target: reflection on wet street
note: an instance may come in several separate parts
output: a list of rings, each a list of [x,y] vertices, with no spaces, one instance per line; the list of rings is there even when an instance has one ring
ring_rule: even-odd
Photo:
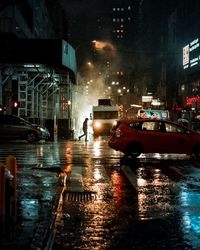
[[[108,148],[106,140],[97,140],[86,143],[77,141],[66,141],[31,144],[17,143],[3,145],[0,154],[0,161],[4,162],[6,155],[16,155],[18,166],[17,178],[18,206],[18,220],[20,224],[20,229],[16,234],[16,239],[24,240],[24,244],[14,241],[15,246],[33,245],[38,247],[42,234],[48,233],[44,240],[47,242],[46,249],[182,249],[200,249],[199,237],[200,233],[200,163],[191,159],[186,155],[141,155],[137,160],[124,160],[121,154]],[[51,230],[45,231],[43,224],[50,226]],[[46,222],[53,218],[53,222]]]

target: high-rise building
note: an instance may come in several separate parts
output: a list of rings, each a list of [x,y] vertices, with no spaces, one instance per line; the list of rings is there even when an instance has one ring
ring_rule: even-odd
[[[125,100],[123,100],[123,91],[125,95],[130,94],[130,78],[129,76],[133,66],[133,61],[135,50],[135,41],[137,34],[137,0],[132,1],[128,0],[107,1],[103,0],[100,7],[96,12],[96,16],[94,20],[96,23],[96,39],[98,40],[107,42],[112,45],[107,49],[104,59],[100,62],[104,62],[104,66],[106,74],[106,83],[110,88],[113,83],[117,83],[117,89],[120,93],[119,99],[117,100],[124,103],[129,99],[124,97]]]
[[[179,1],[178,0],[172,11],[169,17],[168,22],[168,49],[170,57],[169,58],[167,67],[168,69],[167,75],[168,87],[168,99],[171,106],[174,110],[179,109],[179,110],[183,109],[189,110],[191,117],[191,111],[195,115],[200,113],[200,97],[199,99],[200,91],[200,61],[199,57],[200,51],[200,39],[199,35],[200,31],[199,19],[200,9],[200,2],[197,0],[189,1],[191,0]]]

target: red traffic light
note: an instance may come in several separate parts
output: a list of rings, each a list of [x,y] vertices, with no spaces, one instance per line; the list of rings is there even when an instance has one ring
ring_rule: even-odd
[[[20,102],[18,101],[13,101],[12,104],[13,109],[14,108],[18,108],[20,106]]]

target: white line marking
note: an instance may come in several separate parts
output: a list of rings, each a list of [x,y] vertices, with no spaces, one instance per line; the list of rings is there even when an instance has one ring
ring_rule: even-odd
[[[137,177],[135,173],[133,172],[129,166],[122,166],[122,168],[121,168],[124,173],[132,185],[136,190],[137,187]]]

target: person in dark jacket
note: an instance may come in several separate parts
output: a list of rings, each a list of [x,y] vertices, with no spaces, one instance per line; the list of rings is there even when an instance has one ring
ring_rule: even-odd
[[[87,125],[88,119],[89,118],[85,118],[85,119],[83,123],[83,128],[82,126],[83,133],[80,137],[79,135],[79,140],[83,137],[85,136],[85,141],[89,141],[87,139],[88,127],[88,123]]]

